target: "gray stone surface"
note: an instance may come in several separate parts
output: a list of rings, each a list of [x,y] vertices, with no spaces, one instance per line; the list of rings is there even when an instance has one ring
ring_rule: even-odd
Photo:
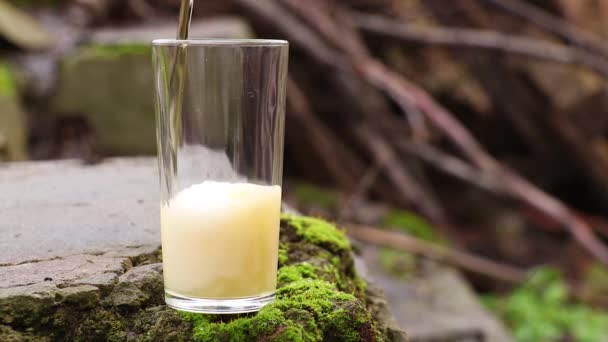
[[[47,267],[55,267],[63,261],[70,262],[74,272],[86,272],[76,267],[89,258],[93,258],[108,267],[117,267],[103,256],[103,252],[111,251],[109,255],[118,257],[149,253],[160,244],[160,236],[158,202],[158,180],[156,162],[153,158],[112,159],[95,166],[87,166],[78,161],[9,163],[0,167],[0,265],[16,265],[30,262],[30,265],[21,265],[23,272],[22,283],[34,282],[35,273]],[[0,287],[16,280],[6,280],[8,271],[14,276],[19,268],[1,267],[0,272]],[[30,261],[44,261],[39,266]]]
[[[58,318],[57,308],[92,309],[101,304],[110,307],[135,307],[162,304],[162,266],[159,262],[160,231],[158,213],[158,178],[155,158],[135,158],[131,159],[109,159],[97,165],[84,165],[79,161],[31,162],[0,164],[0,271],[0,324],[33,326],[46,323],[50,314]],[[0,340],[4,337],[25,336],[2,327]]]
[[[399,326],[406,331],[410,342],[433,342],[437,341],[464,342],[474,341],[497,342],[509,342],[513,340],[499,321],[483,308],[476,295],[463,278],[456,270],[438,265],[432,262],[419,262],[416,270],[403,278],[397,278],[389,274],[379,267],[378,254],[378,247],[361,245],[361,249],[365,267],[365,273],[372,279],[374,285],[383,288],[385,296],[389,309],[394,316]]]
[[[108,305],[118,307],[139,307],[147,301],[151,299],[152,294],[158,294],[163,293],[162,270],[162,263],[155,263],[153,264],[145,265],[132,268],[118,278],[118,282],[108,297],[104,299]],[[162,298],[158,298],[156,301],[162,300]]]

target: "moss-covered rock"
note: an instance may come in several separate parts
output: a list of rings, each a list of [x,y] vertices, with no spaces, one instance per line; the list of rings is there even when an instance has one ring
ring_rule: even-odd
[[[322,280],[301,279],[292,282],[278,289],[276,300],[251,317],[242,317],[226,322],[220,321],[216,322],[206,316],[187,314],[183,315],[194,324],[194,338],[198,341],[303,341],[376,341],[383,340],[363,301],[359,300],[353,295],[340,291],[332,284]]]
[[[144,44],[110,44],[106,45],[94,44],[84,46],[65,58],[61,63],[57,90],[51,101],[51,109],[58,117],[71,116],[81,116],[87,120],[95,136],[96,148],[106,153],[127,155],[138,154],[151,154],[155,152],[155,119],[153,95],[153,79],[149,43]]]
[[[276,300],[257,313],[226,316],[220,316],[177,312],[165,306],[163,300],[161,264],[136,265],[120,276],[113,288],[102,291],[90,284],[43,291],[46,295],[17,296],[0,298],[0,341],[38,339],[76,341],[314,341],[394,341],[396,335],[372,315],[366,295],[366,283],[356,276],[350,245],[344,234],[326,221],[307,217],[283,216],[281,222],[281,239]]]

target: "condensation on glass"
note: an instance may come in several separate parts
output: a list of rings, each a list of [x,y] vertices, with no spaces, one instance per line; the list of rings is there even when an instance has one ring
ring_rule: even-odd
[[[216,313],[253,312],[273,300],[276,283],[279,219],[282,174],[288,42],[279,40],[240,40],[204,39],[200,40],[155,40],[152,45],[156,92],[158,157],[160,174],[162,243],[165,280],[165,298],[168,305],[181,310]]]

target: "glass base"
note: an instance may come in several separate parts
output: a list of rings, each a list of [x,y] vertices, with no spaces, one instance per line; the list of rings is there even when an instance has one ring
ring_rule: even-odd
[[[259,296],[234,299],[203,299],[183,296],[174,294],[165,290],[165,301],[168,306],[177,310],[197,313],[218,314],[232,314],[254,312],[258,311],[264,306],[275,300],[275,293]]]

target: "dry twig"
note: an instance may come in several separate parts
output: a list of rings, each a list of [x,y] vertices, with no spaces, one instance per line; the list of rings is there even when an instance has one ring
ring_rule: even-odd
[[[408,171],[400,163],[397,155],[391,146],[385,140],[366,125],[360,125],[355,128],[355,133],[367,146],[371,155],[375,157],[375,162],[383,170],[384,170],[400,192],[404,194],[415,208],[424,215],[434,224],[441,226],[446,225],[442,210],[436,199],[425,191]]]
[[[605,59],[583,50],[542,40],[505,34],[489,30],[432,27],[400,23],[395,20],[375,15],[363,14],[353,14],[355,25],[363,31],[409,42],[416,42],[453,47],[462,47],[484,49],[516,54],[568,64],[578,64],[589,68],[608,78],[608,61]]]
[[[484,0],[489,3],[530,22],[546,30],[562,37],[577,45],[608,58],[608,47],[602,38],[590,32],[578,28],[567,21],[554,16],[544,11],[533,5],[520,0]]]
[[[366,242],[396,249],[419,255],[429,259],[448,264],[464,270],[483,275],[509,283],[520,283],[526,279],[526,272],[511,266],[502,264],[496,262],[443,246],[435,244],[401,233],[388,231],[360,225],[350,224],[345,225],[348,235],[356,239]]]

